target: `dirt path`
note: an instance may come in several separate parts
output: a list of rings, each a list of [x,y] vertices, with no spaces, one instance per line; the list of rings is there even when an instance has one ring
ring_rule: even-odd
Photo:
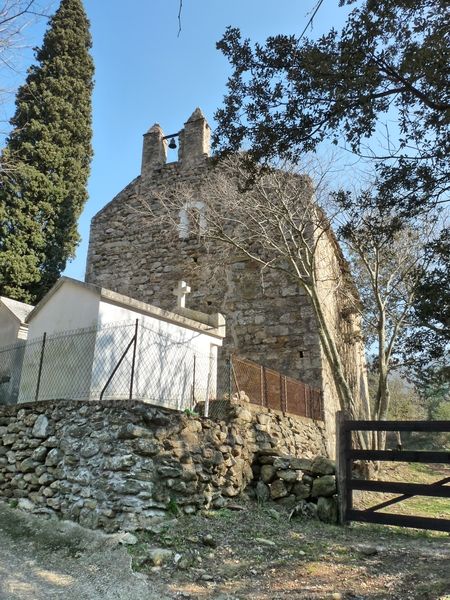
[[[158,591],[144,577],[132,573],[130,566],[130,557],[126,549],[110,536],[105,536],[97,532],[90,532],[70,523],[37,518],[0,503],[0,600],[51,600],[55,599],[74,600],[165,600],[169,598]]]
[[[133,548],[135,568],[148,575],[153,582],[165,582],[168,590],[193,600],[450,600],[450,539],[448,535],[357,524],[348,528],[326,525],[315,520],[288,519],[288,512],[270,505],[258,506],[253,503],[242,502],[240,511],[226,509],[177,519],[160,532],[140,534],[140,544]],[[152,566],[151,553],[154,547],[170,549],[174,559],[159,569]]]
[[[326,525],[317,521],[288,520],[288,513],[281,509],[242,502],[239,510],[226,509],[173,519],[153,532],[140,533],[138,543],[128,548],[120,546],[116,537],[83,529],[75,524],[37,517],[0,503],[0,600],[372,600],[450,600],[450,536],[359,525],[348,528]],[[156,567],[151,555],[156,548],[168,554],[170,559]],[[131,553],[132,557],[136,574],[131,572]]]

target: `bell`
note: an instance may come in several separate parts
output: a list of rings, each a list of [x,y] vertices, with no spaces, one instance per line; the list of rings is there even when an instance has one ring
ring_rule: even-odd
[[[176,149],[177,147],[176,142],[174,137],[170,139],[169,146],[167,146],[171,149]]]

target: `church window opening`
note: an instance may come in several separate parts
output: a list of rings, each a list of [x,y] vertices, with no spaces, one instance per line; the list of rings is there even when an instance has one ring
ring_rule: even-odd
[[[185,204],[179,211],[178,232],[180,239],[188,239],[192,234],[200,236],[204,234],[207,226],[205,214],[205,203],[202,201],[193,201]]]

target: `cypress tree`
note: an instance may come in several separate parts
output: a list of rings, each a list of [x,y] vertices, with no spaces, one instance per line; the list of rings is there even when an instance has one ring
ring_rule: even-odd
[[[37,302],[57,280],[68,259],[73,257],[78,242],[77,221],[87,198],[87,183],[92,155],[92,114],[91,102],[94,68],[90,53],[91,39],[88,20],[81,0],[61,0],[60,7],[51,20],[41,48],[36,50],[36,64],[29,69],[25,84],[19,88],[16,99],[16,112],[11,121],[13,128],[8,138],[2,156],[0,184],[0,294],[24,301]]]

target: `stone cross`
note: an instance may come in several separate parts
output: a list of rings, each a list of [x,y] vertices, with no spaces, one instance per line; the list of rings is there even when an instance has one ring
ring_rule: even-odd
[[[177,287],[172,293],[177,297],[177,308],[185,308],[186,298],[187,294],[191,293],[191,289],[185,281],[179,281]]]

